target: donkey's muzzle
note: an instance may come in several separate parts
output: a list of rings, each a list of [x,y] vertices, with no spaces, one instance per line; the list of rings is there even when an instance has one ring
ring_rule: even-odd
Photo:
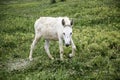
[[[71,44],[66,44],[66,48],[67,47]]]

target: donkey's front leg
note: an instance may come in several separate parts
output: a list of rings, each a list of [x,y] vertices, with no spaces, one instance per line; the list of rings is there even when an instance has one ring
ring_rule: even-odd
[[[63,47],[63,42],[61,38],[59,38],[59,43],[60,55],[60,59],[63,60],[63,52],[64,54]]]
[[[75,53],[76,47],[72,39],[71,39],[72,51],[71,55],[70,53],[69,56],[70,57],[76,56],[75,55]]]

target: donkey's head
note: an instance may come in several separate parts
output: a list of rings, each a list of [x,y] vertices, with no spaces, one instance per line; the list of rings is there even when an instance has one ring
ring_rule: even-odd
[[[63,31],[63,39],[65,43],[65,44],[67,47],[71,44],[72,32],[73,20],[66,20],[66,22],[63,18],[62,20],[62,25],[64,26]]]

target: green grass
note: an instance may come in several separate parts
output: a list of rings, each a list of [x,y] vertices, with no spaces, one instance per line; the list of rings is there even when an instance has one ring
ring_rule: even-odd
[[[118,0],[67,0],[64,2],[60,2],[60,0],[57,0],[57,3],[53,4],[50,4],[50,0],[0,0],[0,80],[119,80],[120,78],[120,1]],[[33,54],[34,61],[30,62],[28,59],[29,52],[30,48],[30,46],[34,37],[34,28],[33,26],[36,19],[40,17],[41,16],[51,16],[55,17],[60,16],[67,16],[74,19],[73,35],[73,39],[75,43],[77,48],[76,55],[74,58],[68,58],[68,55],[71,51],[71,47],[68,48],[64,47],[64,56],[65,60],[63,61],[59,61],[59,47],[57,42],[51,41],[50,45],[50,49],[51,53],[55,58],[55,60],[50,60],[44,50],[44,42],[43,38],[38,44]]]

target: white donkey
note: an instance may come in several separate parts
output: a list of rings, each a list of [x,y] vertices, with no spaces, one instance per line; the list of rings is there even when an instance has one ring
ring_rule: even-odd
[[[72,53],[68,55],[70,56],[68,57],[71,57],[75,55],[75,51],[76,47],[72,39],[72,32],[73,20],[71,20],[67,17],[55,17],[57,18],[51,17],[39,17],[41,18],[37,19],[34,25],[35,31],[35,37],[31,46],[29,57],[30,60],[32,60],[32,56],[33,50],[36,44],[42,36],[45,40],[45,44],[44,47],[47,54],[50,59],[54,59],[50,53],[49,48],[49,40],[58,40],[59,42],[60,55],[60,59],[63,60],[63,39],[65,43],[65,45],[68,47],[71,43],[72,47]]]

